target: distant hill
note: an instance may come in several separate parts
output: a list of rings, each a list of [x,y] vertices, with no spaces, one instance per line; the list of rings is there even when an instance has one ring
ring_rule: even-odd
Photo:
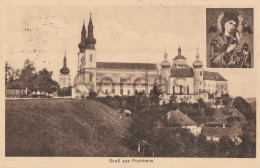
[[[127,134],[127,128],[132,120],[129,117],[122,116],[120,120],[120,113],[101,103],[94,100],[64,99],[38,99],[36,100],[6,100],[6,156],[89,156],[93,157],[106,156],[135,156],[137,154],[120,144],[123,135]]]

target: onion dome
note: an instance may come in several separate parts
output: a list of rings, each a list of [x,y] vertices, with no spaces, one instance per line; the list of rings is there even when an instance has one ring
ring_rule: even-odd
[[[80,52],[84,52],[85,48],[86,33],[86,30],[84,21],[83,20],[83,25],[81,33],[81,41],[78,45],[78,46],[80,50]]]
[[[203,65],[202,61],[199,60],[199,54],[198,49],[197,47],[196,59],[193,63],[193,67],[196,68],[201,68]]]
[[[93,25],[91,15],[90,13],[90,18],[88,28],[88,36],[85,42],[86,46],[86,49],[95,49],[96,40],[93,35]]]
[[[67,67],[67,63],[66,54],[66,50],[65,52],[64,61],[63,62],[63,66],[60,70],[60,73],[65,75],[70,73],[70,69],[68,68]]]
[[[165,50],[164,56],[164,60],[160,63],[162,64],[160,64],[162,68],[169,68],[170,67],[170,63],[167,59],[167,54]]]
[[[178,55],[172,60],[177,60],[181,59],[184,60],[188,60],[182,55],[181,54],[181,48],[179,46],[178,51]]]

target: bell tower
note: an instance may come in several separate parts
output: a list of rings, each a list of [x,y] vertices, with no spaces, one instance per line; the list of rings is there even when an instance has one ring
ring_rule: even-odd
[[[202,69],[203,63],[200,61],[199,56],[198,48],[197,47],[196,59],[193,63],[194,71],[194,92],[199,93],[203,91],[204,90],[203,75],[203,67]]]
[[[96,40],[94,37],[93,29],[93,25],[91,16],[91,12],[88,27],[88,32],[86,32],[85,23],[84,21],[81,33],[81,41],[78,45],[79,49],[78,58],[78,75],[77,84],[82,86],[81,87],[85,89],[82,92],[87,95],[91,91],[96,91],[96,50],[95,48]]]

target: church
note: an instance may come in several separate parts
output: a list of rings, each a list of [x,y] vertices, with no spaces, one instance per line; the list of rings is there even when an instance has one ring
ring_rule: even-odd
[[[91,14],[87,30],[84,22],[81,33],[81,39],[78,45],[79,50],[78,57],[78,68],[72,89],[72,97],[75,98],[84,96],[88,96],[92,92],[96,92],[100,96],[107,96],[105,95],[114,96],[116,95],[121,96],[129,96],[133,95],[138,91],[142,91],[149,94],[155,83],[159,84],[163,92],[162,99],[166,104],[173,95],[175,96],[177,102],[185,101],[188,102],[194,102],[201,98],[205,101],[208,101],[210,94],[215,97],[219,97],[224,94],[228,93],[228,81],[216,72],[211,72],[203,70],[203,65],[200,59],[198,50],[197,48],[196,59],[193,63],[191,68],[187,63],[187,59],[181,53],[181,49],[179,46],[177,55],[173,58],[172,63],[169,62],[167,56],[167,52],[165,51],[163,60],[158,68],[156,63],[138,63],[116,62],[99,62],[97,58],[95,45],[97,41],[94,36],[94,28],[91,16]],[[64,71],[61,76],[64,79]],[[64,80],[60,80],[62,81],[64,84]]]

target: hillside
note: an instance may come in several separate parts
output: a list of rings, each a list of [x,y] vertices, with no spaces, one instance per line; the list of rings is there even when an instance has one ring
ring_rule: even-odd
[[[216,109],[214,110],[214,114],[213,116],[216,122],[223,123],[225,123],[226,122],[234,127],[241,127],[245,124],[247,123],[247,122],[243,114],[242,114],[234,107],[228,106],[220,109]]]
[[[101,103],[94,100],[58,99],[38,99],[36,100],[6,100],[6,156],[92,156],[134,156],[136,154],[125,147],[121,144],[121,137],[127,133],[127,128],[130,123],[130,118],[122,116],[119,120],[121,114]]]

